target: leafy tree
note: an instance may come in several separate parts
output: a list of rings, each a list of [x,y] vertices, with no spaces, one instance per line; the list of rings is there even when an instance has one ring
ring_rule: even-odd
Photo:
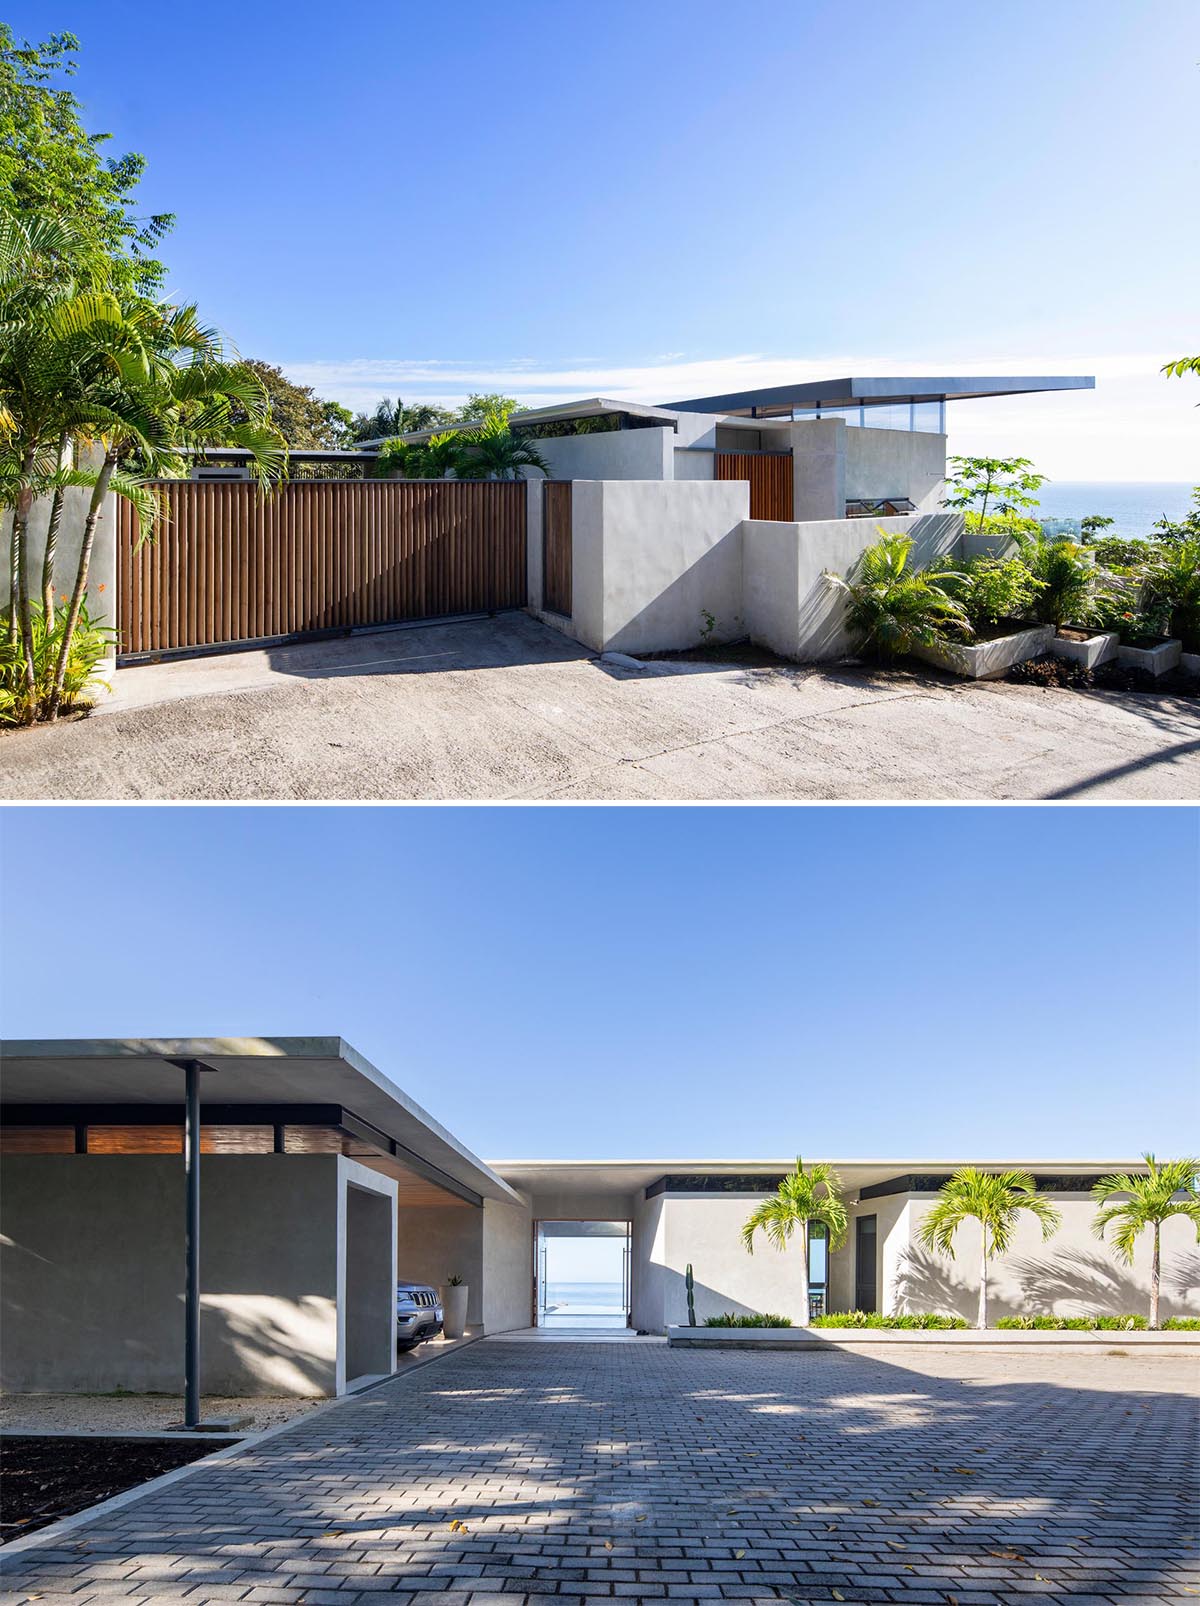
[[[337,403],[318,397],[312,388],[290,381],[280,368],[260,360],[246,359],[243,366],[260,380],[269,405],[269,421],[291,448],[303,450],[337,450],[353,445],[353,414]],[[234,422],[247,422],[240,409],[234,408],[233,415]]]
[[[826,581],[842,592],[847,601],[846,624],[851,633],[860,639],[863,648],[886,660],[906,653],[918,646],[934,646],[952,636],[970,636],[971,626],[963,605],[953,593],[963,584],[960,577],[948,569],[922,572],[908,567],[914,541],[904,534],[887,535],[880,529],[880,539],[861,553],[847,579],[827,572]]]
[[[398,472],[406,479],[443,479],[449,474],[458,475],[465,457],[459,432],[443,432],[432,436],[424,445],[396,440],[387,442],[381,448],[372,471],[375,477],[387,478]]]
[[[1112,516],[1093,515],[1084,516],[1081,520],[1081,535],[1084,542],[1092,542],[1103,530],[1112,526],[1115,521]]]
[[[1176,359],[1164,365],[1160,372],[1170,377],[1182,377],[1188,373],[1200,375],[1200,355]]]
[[[1037,494],[1047,477],[1035,473],[1030,459],[951,456],[949,463],[952,471],[947,477],[943,505],[949,508],[961,508],[984,528],[990,503],[1006,521],[1011,521],[1039,506]]]
[[[109,134],[87,134],[80,119],[80,106],[75,96],[58,81],[75,75],[79,40],[69,32],[57,33],[41,44],[18,43],[8,25],[0,24],[0,196],[11,210],[24,217],[39,216],[68,220],[77,234],[107,260],[107,271],[115,288],[150,296],[160,292],[164,271],[154,252],[174,221],[172,214],[137,215],[133,195],[145,169],[144,157],[134,153],[112,158],[101,154]]]
[[[981,1233],[981,1252],[977,1328],[987,1328],[988,1266],[991,1258],[1008,1252],[1021,1212],[1032,1213],[1041,1226],[1043,1240],[1048,1240],[1061,1224],[1060,1213],[1047,1197],[1037,1192],[1032,1175],[1021,1171],[991,1173],[963,1166],[940,1189],[937,1203],[924,1217],[917,1232],[922,1246],[955,1259],[954,1238],[959,1228],[968,1220],[979,1221]]]
[[[522,478],[524,469],[533,467],[548,475],[550,466],[529,439],[511,431],[505,418],[499,414],[489,414],[478,429],[453,437],[461,451],[466,447],[467,453],[455,466],[455,474],[461,479],[515,480]]]
[[[521,410],[522,404],[516,399],[497,393],[471,393],[455,413],[455,420],[461,422],[472,422],[496,416],[506,421],[512,413]]]
[[[1144,1154],[1148,1174],[1109,1175],[1100,1179],[1091,1191],[1098,1210],[1093,1223],[1094,1232],[1102,1241],[1111,1230],[1111,1244],[1126,1264],[1132,1264],[1137,1240],[1148,1227],[1152,1233],[1151,1283],[1149,1326],[1153,1329],[1159,1328],[1161,1253],[1160,1239],[1162,1223],[1174,1216],[1183,1216],[1194,1224],[1200,1243],[1200,1161],[1193,1158],[1158,1163],[1152,1153]],[[1121,1194],[1120,1202],[1109,1202]]]
[[[455,422],[457,414],[432,404],[415,404],[406,408],[400,401],[394,403],[386,396],[376,406],[372,413],[360,413],[354,416],[350,426],[352,441],[383,440],[413,431],[429,429],[437,425]]]
[[[1200,539],[1200,485],[1193,490],[1192,499],[1192,506],[1179,521],[1170,519],[1165,514],[1154,524],[1155,540],[1166,543],[1189,543]]]
[[[801,1253],[802,1300],[801,1306],[806,1322],[808,1317],[808,1277],[810,1225],[815,1222],[825,1226],[831,1250],[844,1243],[848,1228],[848,1215],[838,1175],[827,1162],[818,1162],[806,1168],[798,1157],[794,1170],[781,1181],[775,1194],[758,1204],[742,1228],[742,1241],[747,1252],[753,1255],[756,1232],[762,1231],[777,1250],[786,1250],[795,1234],[799,1236]]]

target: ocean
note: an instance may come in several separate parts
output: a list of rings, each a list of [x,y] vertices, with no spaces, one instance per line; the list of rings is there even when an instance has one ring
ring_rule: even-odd
[[[562,1316],[578,1317],[584,1315],[624,1313],[624,1289],[620,1282],[564,1282],[548,1281],[545,1292],[547,1308]]]
[[[1112,517],[1116,522],[1103,533],[1124,538],[1143,538],[1151,536],[1154,523],[1165,514],[1170,519],[1180,519],[1189,510],[1193,487],[1185,482],[1089,482],[1049,481],[1039,492],[1039,506],[1033,516],[1045,519],[1077,519],[1094,514]]]

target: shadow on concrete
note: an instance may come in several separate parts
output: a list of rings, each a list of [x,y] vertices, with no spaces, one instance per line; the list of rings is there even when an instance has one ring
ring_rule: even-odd
[[[1196,1530],[1196,1401],[1184,1392],[1070,1386],[1042,1380],[980,1380],[975,1357],[949,1376],[865,1354],[732,1355],[629,1346],[505,1344],[497,1339],[356,1398],[70,1535],[70,1543],[30,1550],[4,1569],[11,1590],[48,1590],[66,1575],[73,1590],[86,1590],[89,1554],[99,1562],[107,1599],[116,1598],[119,1564],[137,1567],[128,1588],[176,1585],[184,1563],[196,1596],[285,1582],[293,1589],[353,1588],[358,1567],[372,1589],[452,1589],[498,1593],[595,1593],[600,1572],[681,1595],[719,1583],[738,1598],[865,1601],[900,1600],[984,1602],[1049,1593],[1091,1600],[1183,1594],[1180,1575]]]

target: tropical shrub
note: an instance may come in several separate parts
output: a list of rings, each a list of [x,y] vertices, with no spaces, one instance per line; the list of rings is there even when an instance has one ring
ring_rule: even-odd
[[[1192,506],[1181,520],[1171,520],[1164,514],[1153,526],[1156,540],[1169,543],[1200,540],[1200,485],[1193,490],[1192,499]]]
[[[907,535],[889,535],[880,530],[880,540],[861,553],[847,579],[827,572],[826,581],[843,593],[847,601],[846,624],[850,632],[859,639],[862,649],[886,660],[911,652],[916,646],[932,647],[954,637],[969,638],[972,629],[967,613],[955,594],[962,584],[959,573],[946,567],[922,572],[909,567],[913,542]]]
[[[770,1313],[737,1315],[733,1313],[724,1313],[718,1316],[707,1318],[704,1325],[711,1328],[785,1328],[793,1326],[792,1320],[785,1316]]]
[[[856,1311],[832,1313],[813,1318],[810,1325],[814,1327],[919,1330],[948,1330],[965,1329],[968,1325],[964,1318],[936,1313],[914,1313],[899,1315],[885,1315],[878,1312],[866,1312]]]
[[[29,724],[51,693],[68,618],[69,606],[65,603],[52,612],[50,628],[46,628],[46,614],[40,606],[32,607],[30,617],[34,682],[30,688],[24,640],[19,632],[15,636],[8,621],[0,625],[0,725]],[[103,661],[116,651],[116,633],[91,620],[83,604],[69,643],[59,705],[60,712],[72,712],[91,705],[86,693],[93,688],[110,689],[96,672]]]
[[[1147,1325],[1146,1317],[1139,1315],[1079,1316],[1071,1317],[1049,1314],[1003,1316],[995,1324],[998,1329],[1028,1331],[1037,1330],[1059,1331],[1070,1330],[1087,1331],[1144,1330]]]
[[[753,1255],[755,1235],[760,1229],[777,1250],[787,1249],[794,1234],[800,1237],[801,1308],[808,1309],[808,1273],[810,1225],[817,1222],[825,1227],[829,1248],[836,1249],[845,1239],[848,1228],[848,1215],[838,1174],[827,1162],[818,1162],[806,1169],[799,1156],[793,1171],[783,1178],[774,1194],[757,1205],[742,1228],[742,1243],[747,1252]]]
[[[1042,586],[1020,558],[976,557],[964,563],[960,571],[966,580],[961,602],[974,629],[993,627],[1002,620],[1021,618],[1029,612]]]
[[[1161,603],[1167,613],[1170,633],[1181,638],[1186,652],[1200,652],[1200,535],[1177,543],[1158,543],[1146,567],[1146,585],[1151,597]]]
[[[1200,1331],[1200,1317],[1172,1317],[1162,1323],[1162,1330],[1189,1331]]]
[[[1086,617],[1096,583],[1096,572],[1088,550],[1074,541],[1040,535],[1031,537],[1022,534],[1016,537],[1021,559],[1041,586],[1031,605],[1034,618],[1057,627],[1080,621]]]
[[[514,480],[522,478],[525,468],[535,468],[549,476],[549,464],[528,438],[510,430],[506,416],[493,412],[487,416],[477,429],[462,434],[459,439],[466,450],[454,469],[459,479]]]
[[[1098,563],[1106,567],[1128,568],[1138,566],[1147,560],[1153,550],[1149,541],[1135,538],[1102,537],[1089,541],[1085,534],[1085,543],[1095,555]]]

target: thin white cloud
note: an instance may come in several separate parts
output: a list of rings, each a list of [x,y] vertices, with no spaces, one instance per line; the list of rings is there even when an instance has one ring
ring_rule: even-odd
[[[528,357],[502,362],[461,363],[426,357],[283,362],[289,376],[354,409],[369,409],[383,395],[455,406],[471,392],[505,391],[534,406],[593,396],[647,403],[844,375],[916,376],[941,373],[968,375],[1091,374],[1097,378],[1097,390],[963,403],[950,409],[951,451],[1030,456],[1047,472],[1064,479],[1195,480],[1200,478],[1200,387],[1187,380],[1168,380],[1159,373],[1164,353],[1034,354],[1003,359],[836,354],[818,359],[742,353],[719,357],[666,356],[652,363],[621,366],[580,358],[556,366]]]

